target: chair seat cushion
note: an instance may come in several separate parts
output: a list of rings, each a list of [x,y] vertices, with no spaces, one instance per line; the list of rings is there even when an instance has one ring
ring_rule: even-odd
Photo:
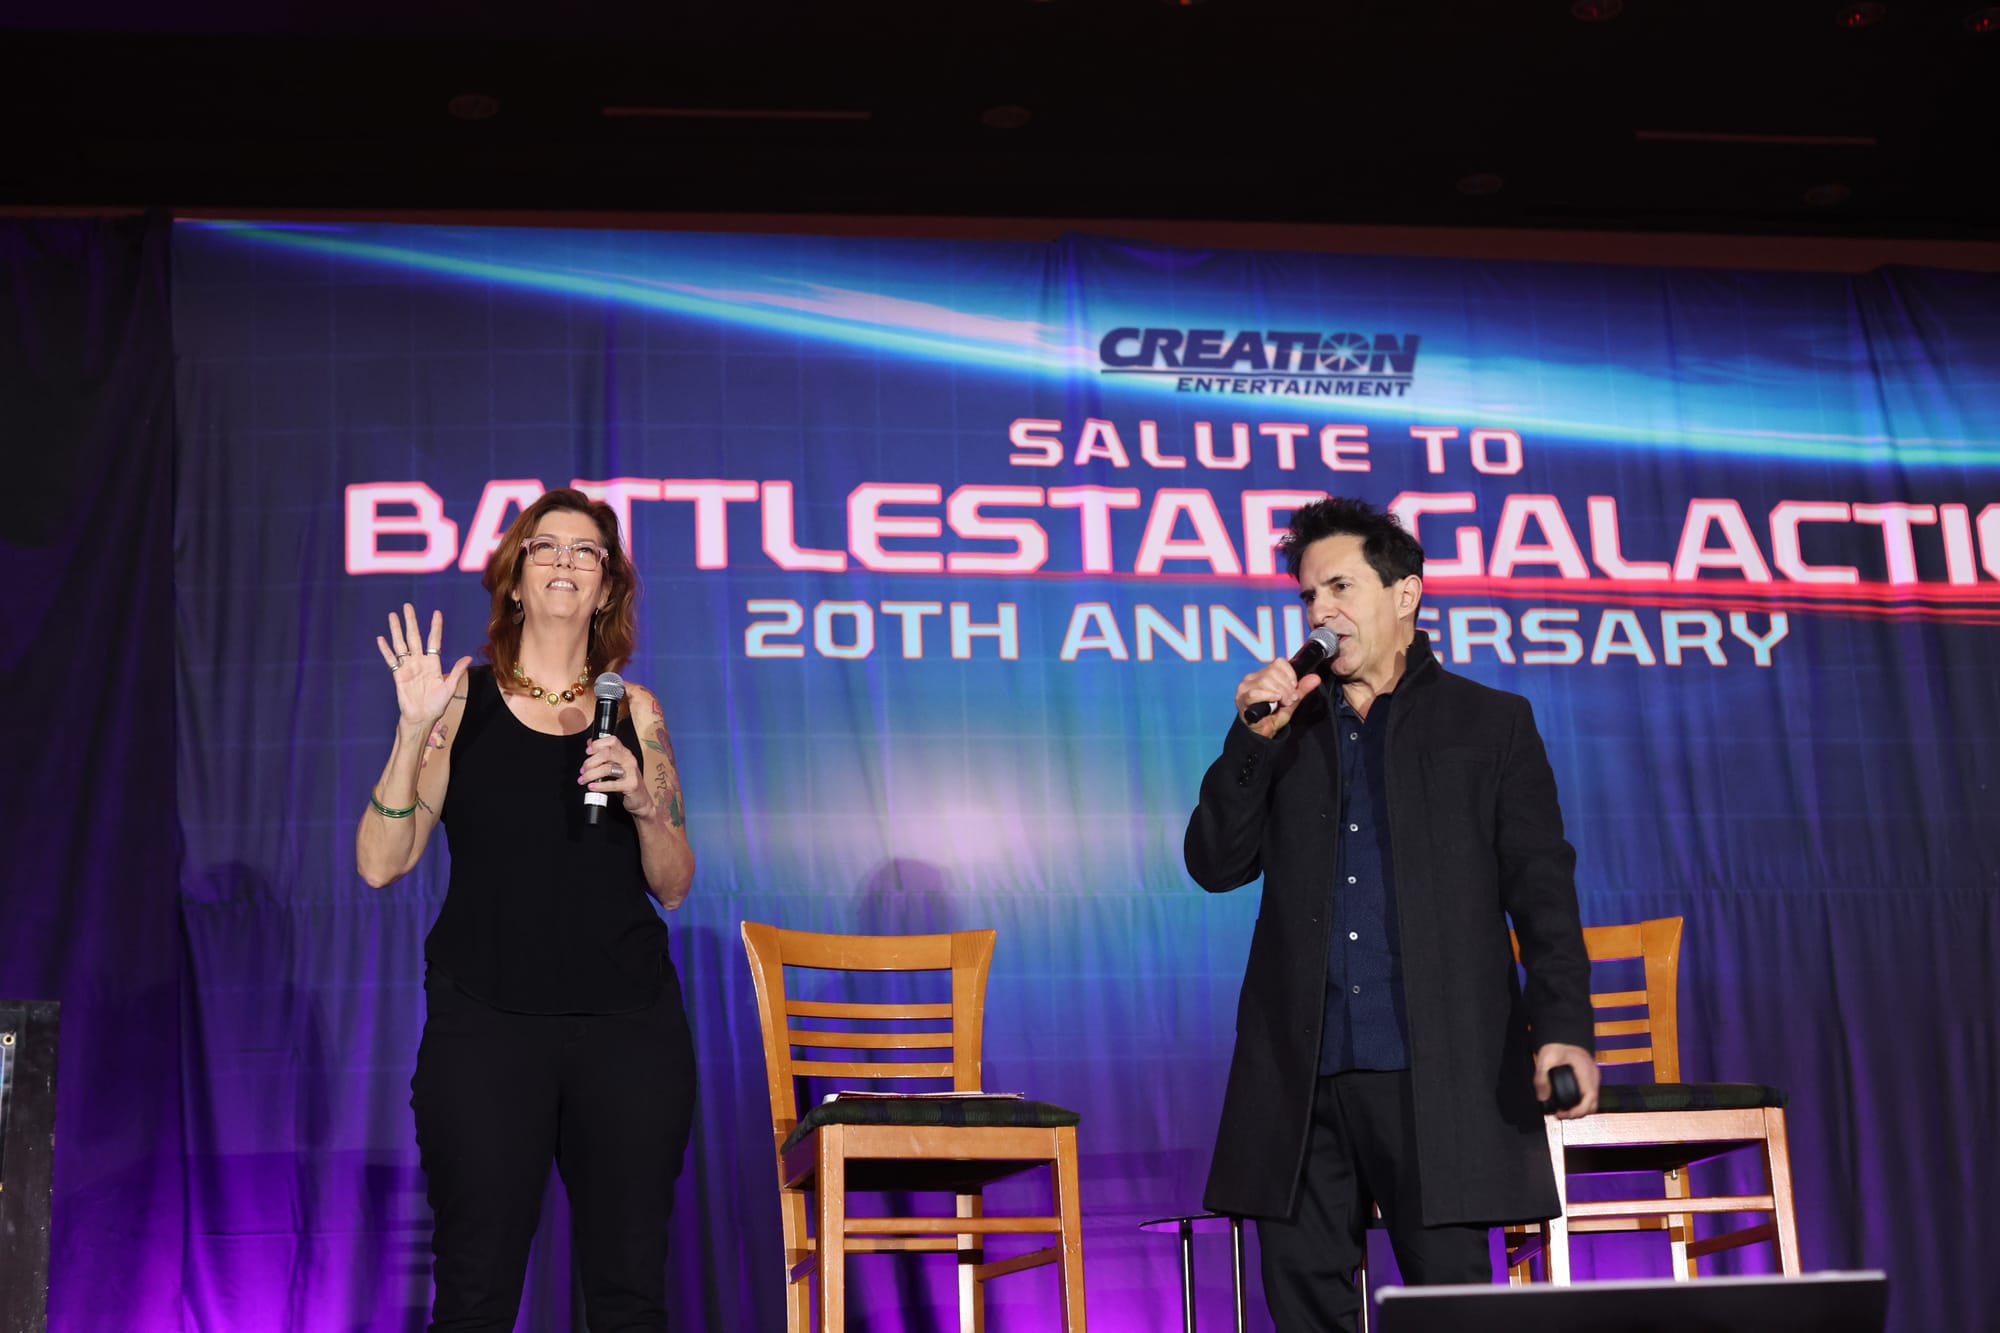
[[[819,1128],[831,1124],[1054,1128],[1079,1124],[1078,1112],[1040,1101],[1001,1097],[951,1098],[896,1097],[886,1098],[843,1099],[816,1105],[800,1120],[782,1144],[785,1151]]]
[[[1788,1096],[1781,1090],[1760,1084],[1746,1083],[1605,1083],[1600,1088],[1598,1113],[1733,1110],[1770,1107],[1783,1109],[1788,1103]]]

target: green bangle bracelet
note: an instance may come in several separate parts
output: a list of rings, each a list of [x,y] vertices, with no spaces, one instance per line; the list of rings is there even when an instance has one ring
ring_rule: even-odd
[[[402,819],[410,817],[418,806],[413,805],[399,809],[390,808],[382,804],[371,791],[369,802],[371,806],[378,814],[390,819]]]

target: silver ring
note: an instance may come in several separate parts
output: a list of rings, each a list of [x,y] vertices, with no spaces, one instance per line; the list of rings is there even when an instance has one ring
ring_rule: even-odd
[[[622,780],[624,776],[624,772],[621,765],[614,764],[611,769],[610,774],[611,779],[615,781]]]
[[[440,655],[441,650],[437,648],[430,648],[426,650],[424,655]]]

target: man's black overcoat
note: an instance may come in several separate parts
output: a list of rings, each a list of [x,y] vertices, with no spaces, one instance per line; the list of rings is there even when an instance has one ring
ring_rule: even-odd
[[[1573,878],[1575,853],[1564,837],[1555,781],[1527,699],[1445,672],[1420,630],[1409,651],[1389,722],[1386,782],[1425,1225],[1511,1222],[1549,1217],[1559,1211],[1546,1142],[1532,1087],[1532,1048],[1551,1041],[1594,1049],[1588,975]],[[1263,876],[1262,900],[1238,1007],[1236,1042],[1204,1204],[1211,1210],[1249,1216],[1288,1217],[1300,1177],[1321,1040],[1335,876],[1340,767],[1329,688],[1304,701],[1285,730],[1267,741],[1236,722],[1206,775],[1184,841],[1191,876],[1210,892],[1226,892]],[[1520,989],[1508,937],[1510,919],[1519,937],[1529,984]]]

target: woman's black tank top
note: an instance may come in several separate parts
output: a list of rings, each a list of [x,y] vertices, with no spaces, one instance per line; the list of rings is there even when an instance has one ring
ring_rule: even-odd
[[[452,744],[449,789],[440,815],[448,834],[451,868],[447,899],[426,941],[426,959],[473,996],[504,1010],[536,1014],[629,1012],[653,1004],[661,984],[667,933],[643,880],[636,827],[615,792],[598,826],[585,824],[584,788],[576,782],[591,730],[565,737],[536,732],[512,715],[488,665],[469,671],[463,720]],[[643,753],[629,717],[618,725],[616,735],[635,756]]]

